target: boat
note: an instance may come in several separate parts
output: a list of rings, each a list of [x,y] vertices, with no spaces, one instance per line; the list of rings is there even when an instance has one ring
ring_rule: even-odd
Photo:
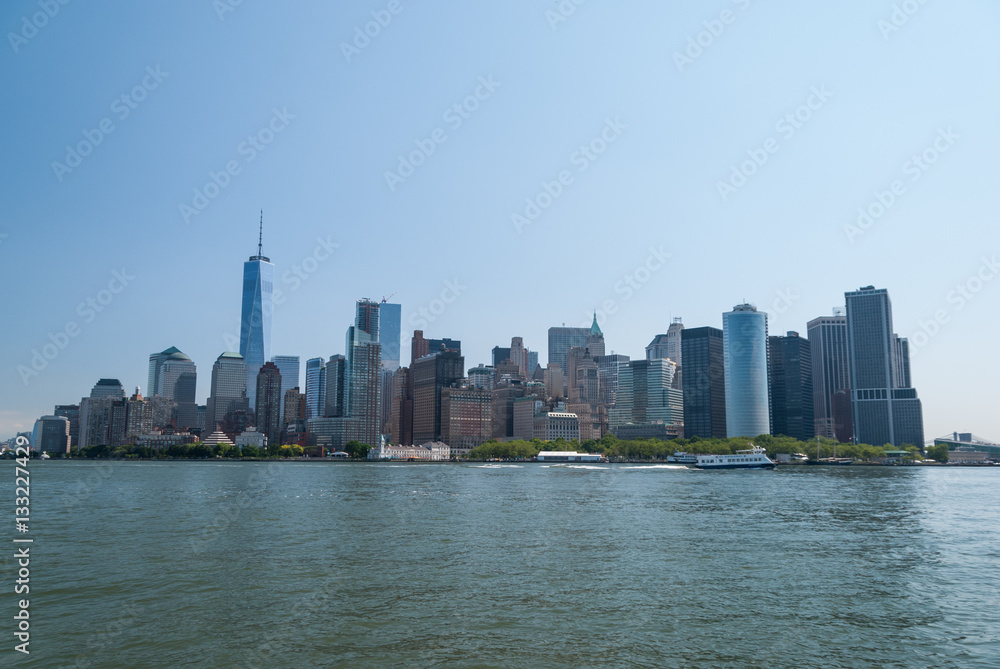
[[[683,464],[697,464],[697,455],[681,451],[677,451],[672,455],[667,456],[667,462]]]
[[[777,464],[766,456],[766,449],[757,447],[750,443],[751,448],[740,450],[731,455],[697,455],[694,467],[701,469],[773,469]]]
[[[806,465],[849,465],[853,464],[853,458],[841,457],[836,457],[836,441],[833,447],[834,457],[820,458],[819,442],[819,438],[817,435],[817,455],[816,459],[811,459],[806,460]]]

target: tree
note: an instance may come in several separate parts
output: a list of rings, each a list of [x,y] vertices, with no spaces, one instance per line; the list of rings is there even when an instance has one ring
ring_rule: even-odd
[[[366,458],[371,447],[355,440],[351,440],[345,444],[344,451],[352,458]]]
[[[943,444],[936,444],[926,449],[926,453],[927,457],[941,463],[947,463],[949,460],[949,449],[947,444],[941,443]]]

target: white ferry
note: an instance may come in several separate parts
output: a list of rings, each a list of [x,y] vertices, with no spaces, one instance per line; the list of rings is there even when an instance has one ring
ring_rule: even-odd
[[[697,455],[690,453],[680,451],[676,451],[673,455],[667,456],[667,462],[674,463],[693,465],[697,463]]]
[[[751,444],[751,449],[739,450],[733,455],[698,455],[694,467],[701,469],[726,469],[749,468],[760,468],[773,469],[777,464],[768,458],[765,449]]]

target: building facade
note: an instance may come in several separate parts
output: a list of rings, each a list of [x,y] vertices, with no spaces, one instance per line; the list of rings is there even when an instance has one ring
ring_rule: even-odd
[[[810,341],[789,330],[785,336],[772,336],[768,337],[769,382],[771,397],[771,420],[772,434],[792,437],[802,441],[811,440],[815,435],[812,362]]]
[[[234,352],[224,352],[217,359],[213,366],[210,394],[206,407],[206,432],[213,432],[226,421],[227,415],[240,412],[248,415],[250,406],[246,391],[247,376],[245,363],[242,355]]]
[[[242,291],[240,346],[239,354],[243,357],[246,370],[246,378],[244,384],[250,406],[255,406],[256,377],[260,367],[271,358],[271,325],[273,310],[273,292],[275,268],[268,258],[262,255],[262,216],[261,219],[261,234],[258,245],[258,253],[247,260],[244,264]]]
[[[755,437],[762,434],[770,434],[770,401],[768,379],[767,339],[768,335],[767,314],[757,311],[755,306],[744,303],[723,314],[723,343],[727,430],[727,437]]]

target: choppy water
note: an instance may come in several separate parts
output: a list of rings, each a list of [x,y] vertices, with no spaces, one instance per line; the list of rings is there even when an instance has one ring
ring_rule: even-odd
[[[462,465],[313,463],[32,463],[31,657],[0,648],[4,666],[62,667],[1000,667],[1000,469],[783,467],[775,471],[696,472],[670,465]],[[2,589],[12,588],[15,566],[5,549]],[[13,467],[3,483],[4,509],[13,509]],[[13,632],[14,597],[6,596],[2,618]]]

